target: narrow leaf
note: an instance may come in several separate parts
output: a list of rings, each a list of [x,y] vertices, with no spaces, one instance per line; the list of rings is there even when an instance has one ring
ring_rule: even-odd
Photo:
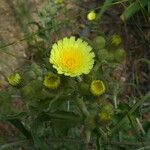
[[[140,1],[136,1],[128,6],[120,17],[122,21],[126,21],[127,20],[140,10],[148,4],[148,0],[138,0]]]
[[[102,16],[105,12],[111,5],[114,0],[105,0],[104,4],[101,9],[98,15],[98,17],[100,20]]]

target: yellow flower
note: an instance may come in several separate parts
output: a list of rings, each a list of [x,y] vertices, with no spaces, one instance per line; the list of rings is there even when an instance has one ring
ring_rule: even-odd
[[[58,88],[58,87],[60,84],[60,77],[54,74],[49,74],[44,77],[43,85],[48,88],[50,89],[54,89]]]
[[[102,95],[104,92],[105,94],[106,88],[103,82],[104,81],[99,80],[95,80],[93,81],[92,82],[90,86],[90,90],[93,95],[98,96]]]
[[[96,19],[96,13],[94,11],[90,11],[87,16],[88,20],[90,20],[91,21]]]
[[[16,73],[11,74],[8,78],[8,81],[10,85],[15,86],[21,85],[20,84],[22,81],[22,76],[21,78],[20,74]]]
[[[78,76],[82,74],[88,74],[93,67],[94,61],[94,56],[95,56],[92,50],[91,46],[88,45],[88,43],[79,38],[76,41],[75,37],[72,37],[68,38],[66,37],[61,40],[60,40],[52,46],[52,49],[50,55],[50,60],[49,58],[50,63],[52,63],[54,68],[57,69],[58,73],[59,74],[63,74],[67,76],[73,77]]]

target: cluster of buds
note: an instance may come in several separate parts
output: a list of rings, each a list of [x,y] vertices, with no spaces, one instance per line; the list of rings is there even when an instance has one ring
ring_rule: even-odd
[[[102,36],[98,36],[93,39],[93,43],[94,47],[97,51],[97,53],[99,60],[103,61],[112,62],[118,62],[118,63],[125,59],[126,55],[126,54],[125,50],[121,47],[122,42],[122,38],[119,35],[115,34],[113,35],[107,40]]]
[[[60,77],[57,75],[50,73],[44,76],[43,85],[47,88],[53,90],[53,89],[57,89],[60,85],[61,81],[60,82]],[[8,83],[12,86],[16,87],[20,87],[22,85],[23,81],[23,77],[18,73],[13,73],[6,79],[8,79]]]

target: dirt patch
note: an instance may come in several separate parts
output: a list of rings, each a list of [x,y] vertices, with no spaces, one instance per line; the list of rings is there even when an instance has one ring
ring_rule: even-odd
[[[28,12],[29,10],[30,16],[35,16],[35,12],[42,9],[43,4],[44,6],[44,1],[41,2],[40,0],[29,0],[25,1],[21,0],[13,0],[15,1],[7,0],[1,0],[0,3],[0,45],[1,49],[0,54],[0,72],[2,72],[7,75],[8,75],[18,67],[18,65],[22,64],[24,61],[24,59],[22,58],[26,57],[25,52],[25,50],[28,46],[26,41],[20,41],[24,36],[27,31],[26,31],[25,27],[27,23],[28,23],[24,17],[29,17],[26,15],[27,16],[22,16],[26,8]],[[0,73],[0,78],[2,78],[2,76]],[[26,5],[23,4],[27,3],[26,4]]]

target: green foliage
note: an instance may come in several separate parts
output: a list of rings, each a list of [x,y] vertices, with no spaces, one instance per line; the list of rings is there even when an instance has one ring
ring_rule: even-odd
[[[130,4],[125,10],[120,17],[122,20],[123,21],[125,21],[132,17],[134,14],[143,9],[144,9],[145,6],[148,6],[148,0],[139,0],[137,1],[136,1]]]
[[[106,10],[107,12],[107,10],[112,4],[114,0],[105,0],[105,1],[102,7],[101,8],[100,12],[99,12],[98,16],[101,20],[101,18],[105,12]]]
[[[132,17],[135,16],[133,15],[140,11],[143,11],[143,9],[145,13],[146,11],[144,7],[148,7],[149,9],[149,0],[139,0],[135,1],[131,0],[132,1],[127,0],[117,1],[117,2],[113,0],[105,0],[104,4],[102,6],[98,15],[99,19],[100,17],[100,20],[103,15],[107,10],[107,9],[115,4],[120,4],[124,3],[129,2],[129,4],[125,9],[121,15],[120,17],[122,21],[126,21]],[[147,16],[149,16],[148,13],[149,15],[149,11],[146,12]]]

